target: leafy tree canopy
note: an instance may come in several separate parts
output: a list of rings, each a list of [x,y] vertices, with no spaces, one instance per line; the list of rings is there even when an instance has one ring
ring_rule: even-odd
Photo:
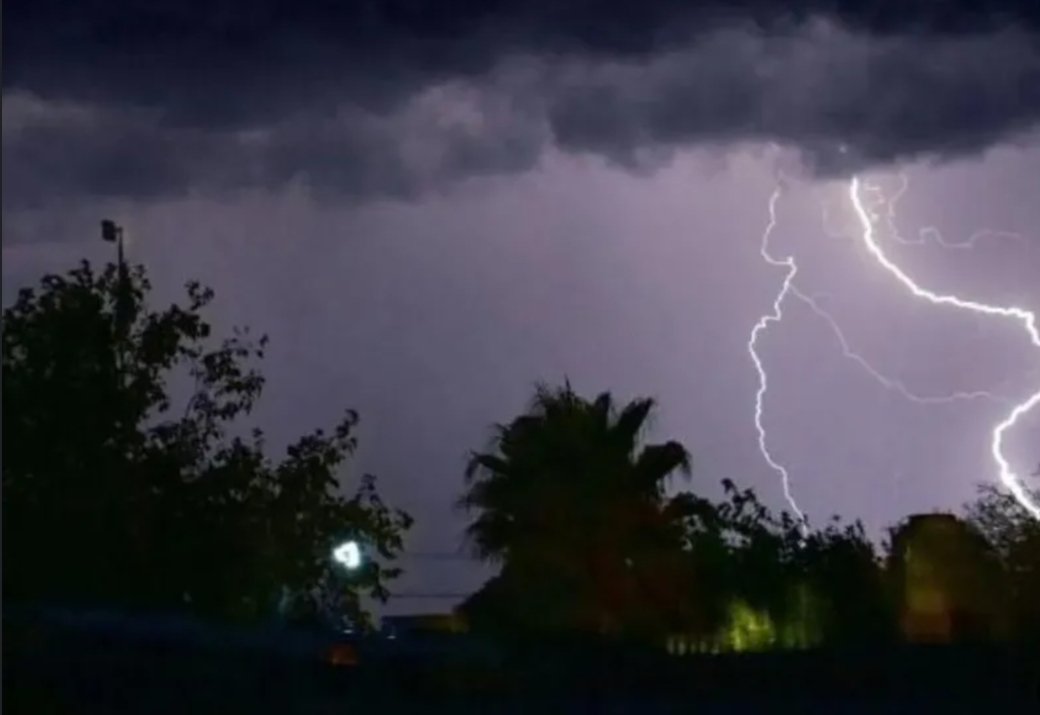
[[[218,342],[203,314],[214,292],[189,282],[184,303],[157,312],[146,303],[151,288],[143,267],[121,270],[111,265],[99,274],[86,262],[65,275],[47,275],[37,289],[25,289],[3,315],[3,408],[4,592],[6,597],[86,600],[166,607],[187,606],[208,614],[249,618],[266,613],[284,592],[293,594],[295,607],[306,610],[334,604],[360,614],[360,596],[386,597],[386,583],[399,572],[389,564],[399,552],[411,517],[381,501],[374,477],[364,476],[351,494],[343,495],[338,473],[355,449],[356,414],[350,411],[329,431],[318,430],[295,441],[280,461],[267,457],[263,432],[241,426],[260,397],[265,382],[256,367],[267,341],[239,328]],[[340,538],[358,539],[371,554],[364,567],[346,579],[336,574],[328,553]],[[176,399],[181,382],[187,389],[186,399]]]
[[[753,489],[740,489],[730,480],[722,481],[724,498],[716,502],[693,495],[688,496],[686,544],[697,578],[697,599],[707,617],[703,625],[722,637],[735,604],[742,604],[770,619],[775,645],[803,646],[829,642],[859,642],[891,637],[891,619],[879,556],[859,522],[845,523],[835,516],[825,526],[814,528],[785,511],[776,514],[760,502]]]
[[[1013,615],[1019,635],[1040,641],[1040,523],[1009,492],[991,484],[979,486],[977,498],[966,506],[965,515],[968,522],[983,535],[996,551],[1002,561],[1011,592]],[[1040,490],[1034,489],[1030,493],[1034,501],[1040,500]]]

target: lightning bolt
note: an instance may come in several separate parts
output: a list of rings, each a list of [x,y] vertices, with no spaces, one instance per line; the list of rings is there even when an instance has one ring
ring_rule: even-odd
[[[768,447],[767,432],[763,422],[764,402],[768,386],[768,376],[762,360],[757,351],[757,343],[760,336],[771,324],[781,322],[783,318],[783,303],[794,287],[794,280],[799,270],[793,256],[777,258],[770,253],[769,242],[777,223],[776,207],[783,190],[779,185],[771,194],[768,204],[769,221],[762,235],[760,246],[760,255],[765,262],[772,266],[784,269],[785,273],[781,288],[773,302],[771,312],[763,315],[753,327],[746,346],[758,376],[758,388],[755,395],[754,414],[754,422],[757,433],[759,450],[767,464],[780,476],[784,497],[796,515],[803,533],[807,530],[805,516],[795,500],[791,490],[790,477],[786,468],[774,458]]]
[[[772,305],[772,310],[761,317],[752,329],[746,346],[758,376],[758,388],[755,395],[754,418],[760,452],[765,462],[780,476],[784,497],[798,518],[803,535],[807,528],[807,520],[792,494],[789,471],[770,452],[764,421],[764,403],[769,384],[767,371],[757,350],[758,340],[771,324],[782,322],[784,315],[783,306],[789,296],[800,301],[827,323],[838,342],[845,357],[854,362],[883,387],[898,393],[908,400],[921,405],[940,405],[966,400],[991,399],[1011,405],[1011,400],[996,395],[990,391],[957,392],[939,396],[925,396],[914,393],[903,382],[884,375],[853,349],[837,320],[820,305],[819,299],[803,292],[795,282],[799,268],[793,256],[775,257],[770,250],[770,240],[777,223],[776,207],[782,194],[782,182],[771,195],[768,204],[768,222],[760,240],[760,257],[769,265],[784,269],[784,279]],[[885,258],[873,238],[873,221],[860,199],[857,183],[852,190],[858,217],[864,228],[864,239],[877,250],[875,256],[905,279],[904,283],[909,285],[913,282]],[[1001,436],[1020,416],[1040,400],[1039,392],[1028,404],[1015,406],[1011,417],[995,433],[994,453],[1001,468],[1002,480],[1007,485],[1010,469],[1000,453]],[[878,203],[888,203],[888,223],[896,236],[894,204],[907,190],[906,176],[902,174],[903,183],[899,191],[886,202],[882,196]],[[963,244],[946,243],[936,230],[937,243],[948,248],[970,248],[979,237],[999,232],[979,232]],[[1004,315],[1030,316],[1026,327],[1032,327],[1031,335],[1037,337],[1032,315],[1016,309],[992,309],[988,312]],[[951,302],[940,297],[913,286],[921,295],[934,297],[936,302]],[[1021,487],[1014,495],[1025,505],[1030,503]],[[919,241],[901,240],[905,243],[923,243],[925,232],[921,232]],[[825,206],[825,231],[830,235],[837,235],[827,231]],[[977,305],[959,301],[965,307]],[[1013,476],[1009,480],[1018,485]]]
[[[908,246],[922,246],[933,243],[944,249],[953,250],[970,250],[983,240],[1004,240],[1022,243],[1024,239],[1023,235],[1017,232],[985,228],[977,231],[963,241],[950,241],[945,238],[940,230],[934,226],[925,226],[919,229],[916,236],[908,238],[901,235],[896,225],[896,209],[899,202],[909,189],[909,180],[905,172],[899,172],[899,188],[888,196],[883,196],[879,187],[866,184],[862,188],[872,196],[871,209],[886,205],[885,219],[888,235],[893,242]],[[848,238],[848,232],[836,227],[832,216],[830,202],[826,201],[822,203],[822,219],[825,236],[842,239]]]
[[[1032,345],[1040,351],[1040,334],[1035,313],[1016,307],[1001,307],[960,298],[954,295],[936,293],[920,286],[906,273],[888,258],[877,242],[874,229],[874,219],[861,198],[859,177],[852,177],[849,186],[849,197],[862,227],[862,240],[865,247],[881,268],[903,285],[914,297],[938,305],[947,306],[981,315],[996,316],[1015,320],[1023,326]],[[992,431],[990,447],[992,456],[998,468],[998,477],[1001,483],[1034,518],[1040,521],[1040,507],[1030,497],[1002,451],[1006,433],[1015,426],[1022,417],[1040,403],[1040,389],[1015,407]]]
[[[1023,235],[1013,232],[986,228],[975,232],[966,240],[958,242],[947,241],[936,226],[925,226],[918,231],[918,235],[914,238],[906,238],[901,235],[896,226],[896,208],[899,201],[909,191],[909,180],[905,172],[899,172],[900,185],[896,192],[887,199],[881,195],[878,187],[864,185],[864,189],[878,194],[878,203],[887,204],[886,219],[890,237],[896,242],[906,245],[925,245],[930,239],[944,249],[953,250],[963,250],[974,249],[977,243],[986,238],[1023,241]]]
[[[817,315],[827,322],[842,349],[843,356],[856,363],[869,375],[885,388],[897,392],[908,400],[922,405],[937,405],[948,404],[959,401],[983,399],[1000,401],[1010,405],[1011,400],[995,395],[993,391],[983,391],[957,392],[941,395],[920,395],[913,392],[901,381],[887,376],[878,371],[866,358],[854,351],[837,320],[818,303],[819,298],[810,296],[801,291],[796,285],[792,284],[789,293],[805,304]]]

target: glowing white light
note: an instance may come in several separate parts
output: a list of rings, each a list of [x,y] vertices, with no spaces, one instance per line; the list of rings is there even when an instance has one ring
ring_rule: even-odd
[[[935,293],[921,287],[907,274],[887,257],[876,241],[874,233],[874,219],[864,205],[860,193],[860,183],[857,176],[850,181],[849,190],[850,199],[862,226],[862,240],[868,251],[878,264],[906,288],[915,297],[937,305],[944,305],[979,314],[1011,318],[1022,324],[1033,346],[1040,350],[1040,334],[1035,313],[1016,307],[1001,307],[963,299],[953,295]],[[1040,391],[1038,391],[1014,407],[1008,416],[995,427],[991,436],[991,452],[998,468],[998,477],[1001,483],[1034,518],[1040,520],[1040,506],[1033,501],[1012,469],[1003,452],[1004,439],[1008,430],[1015,426],[1020,418],[1040,403]]]
[[[336,547],[333,551],[333,560],[348,570],[354,570],[360,567],[362,562],[361,550],[359,544],[355,541],[347,541]]]

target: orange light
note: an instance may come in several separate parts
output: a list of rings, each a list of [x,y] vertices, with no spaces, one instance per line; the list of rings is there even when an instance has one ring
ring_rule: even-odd
[[[337,666],[353,666],[358,664],[357,655],[355,649],[349,645],[345,644],[335,644],[328,649],[325,654],[324,660],[327,664]]]

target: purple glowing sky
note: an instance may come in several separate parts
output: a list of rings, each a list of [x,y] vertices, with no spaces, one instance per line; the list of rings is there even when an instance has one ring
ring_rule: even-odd
[[[570,379],[579,391],[659,397],[662,410],[652,436],[683,440],[696,458],[693,487],[713,494],[724,477],[754,488],[770,505],[783,506],[779,480],[758,454],[752,414],[757,379],[747,352],[749,330],[773,302],[784,273],[762,262],[758,251],[777,168],[796,174],[802,159],[816,151],[812,121],[856,108],[872,116],[855,125],[864,175],[894,192],[905,175],[910,187],[898,204],[897,229],[906,239],[931,226],[956,243],[985,228],[1000,232],[965,250],[893,244],[883,224],[879,234],[891,256],[930,289],[1040,311],[1040,154],[1033,113],[991,134],[956,132],[959,150],[890,141],[916,110],[938,132],[981,91],[988,106],[1001,105],[1002,90],[973,69],[998,46],[1006,73],[1040,77],[1040,52],[1005,37],[931,42],[942,60],[916,60],[895,40],[818,29],[773,53],[758,34],[720,31],[649,63],[579,61],[553,83],[553,107],[537,104],[544,77],[524,63],[502,65],[485,81],[432,81],[406,108],[362,123],[374,147],[396,146],[412,187],[393,198],[401,177],[374,170],[348,182],[336,162],[356,170],[357,155],[334,153],[354,115],[325,113],[235,134],[236,149],[281,141],[277,156],[200,154],[150,185],[151,152],[188,140],[150,125],[150,117],[83,94],[66,97],[4,86],[4,305],[18,288],[84,258],[105,261],[110,247],[93,240],[103,215],[120,220],[131,239],[130,257],[147,265],[162,299],[173,298],[184,281],[195,277],[218,289],[213,318],[223,327],[242,322],[269,333],[268,392],[257,419],[276,443],[333,420],[346,405],[362,413],[361,452],[352,469],[377,473],[388,497],[418,517],[410,547],[416,553],[451,552],[459,547],[462,518],[453,512],[467,449],[483,447],[491,425],[522,410],[534,381]],[[994,478],[988,434],[1008,405],[985,401],[919,406],[879,384],[843,353],[828,323],[795,301],[759,343],[771,377],[764,411],[772,453],[789,468],[798,504],[817,522],[834,513],[862,519],[873,533],[908,512],[955,507],[970,497],[975,483]],[[1020,401],[1040,385],[1040,358],[1015,322],[977,318],[915,301],[865,254],[844,181],[800,172],[779,204],[772,252],[797,255],[801,290],[820,297],[856,352],[919,395],[987,389]],[[460,593],[477,587],[485,572],[463,559],[408,557],[401,592]],[[899,66],[919,68],[934,92],[915,106],[913,82],[895,92],[846,85],[858,66]],[[704,101],[759,70],[762,57],[778,58],[781,79],[747,108],[704,107]],[[680,126],[661,117],[711,111],[769,115],[761,132]],[[1008,452],[1022,472],[1036,464],[1040,414],[1031,414],[1011,435]],[[603,143],[622,126],[643,127],[613,146],[650,150],[635,171]],[[631,88],[667,99],[665,114],[636,115]],[[288,145],[305,176],[275,181],[266,172],[290,162]],[[553,119],[557,148],[545,144],[542,124],[518,120],[543,111]],[[116,154],[131,177],[112,182],[105,159]],[[763,149],[773,138],[791,149],[778,160]],[[242,162],[254,161],[264,181],[245,181]],[[610,115],[599,125],[580,114],[594,109]],[[610,86],[614,99],[581,90]],[[1006,94],[1037,92],[1022,84],[1006,87]],[[392,608],[411,611],[417,604],[400,598]],[[203,132],[189,146],[209,147]]]
[[[331,420],[345,403],[364,415],[359,467],[381,475],[389,495],[418,515],[414,549],[453,551],[461,524],[449,507],[459,488],[464,451],[482,445],[489,424],[521,409],[534,380],[569,377],[580,390],[614,389],[619,395],[655,394],[663,406],[655,434],[683,439],[698,459],[694,486],[712,490],[723,476],[754,487],[772,504],[782,505],[779,483],[756,451],[751,409],[756,382],[746,351],[747,331],[772,301],[783,274],[762,264],[757,252],[773,176],[763,161],[742,157],[725,170],[688,156],[653,177],[635,178],[590,164],[554,158],[541,171],[475,188],[459,196],[409,205],[347,210],[321,209],[292,194],[221,204],[198,200],[133,207],[121,215],[135,241],[130,255],[148,264],[164,296],[192,276],[219,287],[218,321],[261,326],[271,334],[270,389],[259,418],[277,439]],[[809,515],[849,514],[876,528],[910,511],[954,506],[970,496],[973,484],[994,474],[987,450],[989,429],[1006,408],[995,402],[921,407],[880,386],[842,354],[829,325],[793,302],[780,328],[772,328],[761,344],[772,377],[765,414],[774,453],[791,469],[795,495]],[[922,395],[991,388],[1019,399],[1035,388],[1040,362],[1014,324],[973,318],[916,303],[876,269],[857,243],[856,224],[840,183],[796,186],[778,206],[775,251],[797,253],[804,291],[827,294],[823,304],[840,321],[852,346],[879,369]],[[1008,151],[943,169],[908,168],[912,187],[899,208],[903,235],[934,224],[953,242],[984,226],[1020,233],[1023,239],[981,241],[973,251],[951,252],[932,246],[902,248],[896,254],[923,282],[987,299],[1040,308],[1035,276],[1040,269],[1040,207],[1028,199],[1039,174],[1040,150]],[[4,295],[48,270],[63,268],[82,255],[104,261],[107,246],[75,243],[4,250]],[[404,590],[463,592],[480,579],[464,562],[416,559]],[[1016,432],[1011,446],[1024,468],[1037,457],[1026,448],[1040,425],[1035,415]],[[830,229],[839,236],[824,233],[821,202],[829,201]],[[84,236],[96,232],[92,219],[78,225]]]

